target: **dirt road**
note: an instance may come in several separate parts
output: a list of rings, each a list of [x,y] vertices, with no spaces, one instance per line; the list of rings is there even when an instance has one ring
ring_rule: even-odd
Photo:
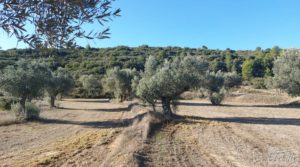
[[[144,163],[149,166],[188,166],[186,167],[195,166],[254,166],[300,166],[300,109],[291,107],[289,108],[283,106],[271,105],[263,105],[235,103],[234,102],[226,103],[220,107],[211,106],[207,101],[185,101],[180,104],[178,114],[183,117],[164,127],[151,139],[151,147],[148,151],[148,160]]]

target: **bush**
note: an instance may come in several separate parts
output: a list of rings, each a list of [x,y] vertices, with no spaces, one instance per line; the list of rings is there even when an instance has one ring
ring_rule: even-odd
[[[0,97],[0,109],[5,110],[10,110],[11,108],[11,106],[12,104],[17,102],[17,99],[10,97]]]
[[[100,82],[101,78],[99,75],[83,75],[80,79],[80,80],[82,84],[82,88],[77,89],[76,91],[76,88],[74,93],[81,97],[91,98],[95,98],[103,96],[102,95],[102,91],[103,93],[102,87]]]
[[[228,89],[240,86],[242,83],[242,77],[236,73],[234,72],[230,73],[225,73],[223,77],[224,77],[224,86],[227,90]]]
[[[25,118],[23,118],[24,116],[21,112],[21,108],[20,104],[18,104],[12,105],[11,110],[12,111],[16,114],[17,119],[21,120],[25,119],[26,120],[33,120],[38,119],[40,114],[40,110],[35,104],[27,102],[25,106],[26,110]]]
[[[291,50],[284,52],[282,57],[280,57],[275,61],[273,70],[274,74],[274,78],[273,85],[276,88],[283,90],[292,96],[300,96],[300,87],[299,89],[300,81],[300,52],[297,50]]]
[[[27,113],[26,114],[26,119],[29,120],[38,119],[40,114],[40,110],[35,104],[31,103],[27,103],[26,108]]]
[[[206,75],[206,81],[205,86],[208,92],[208,95],[210,100],[213,105],[220,105],[226,94],[230,89],[234,87],[238,87],[241,83],[242,81],[241,76],[235,73],[223,73],[219,71],[217,73],[213,72],[208,72]]]
[[[135,89],[137,89],[137,87],[139,80],[139,76],[138,72],[134,69],[135,70],[127,69],[121,69],[117,67],[108,71],[107,72],[102,81],[103,86],[105,93],[110,94],[117,99],[122,102],[123,101],[132,99],[134,95]]]
[[[259,89],[266,89],[265,79],[263,78],[255,78],[251,80],[251,85],[254,87],[252,88]]]
[[[242,66],[242,75],[244,80],[250,80],[255,77],[263,77],[264,75],[264,70],[265,68],[262,60],[258,58],[259,59],[249,59],[245,61],[244,62]]]
[[[220,105],[224,98],[224,93],[218,92],[216,93],[212,93],[209,97],[210,100],[213,105]]]

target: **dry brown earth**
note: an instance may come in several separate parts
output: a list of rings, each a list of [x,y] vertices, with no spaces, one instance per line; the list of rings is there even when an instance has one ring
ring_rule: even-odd
[[[281,94],[276,95],[263,92],[237,92],[221,106],[211,106],[207,100],[189,100],[181,101],[177,113],[179,117],[175,120],[157,129],[154,134],[149,135],[149,122],[154,121],[147,117],[140,122],[138,118],[147,110],[140,108],[129,111],[127,103],[122,104],[110,103],[104,100],[70,99],[60,102],[61,109],[43,111],[41,115],[43,119],[36,122],[0,126],[0,166],[173,166],[206,166],[267,166],[300,166],[300,110],[299,105],[279,105],[295,101],[300,99],[293,99]],[[128,127],[131,123],[135,126]]]

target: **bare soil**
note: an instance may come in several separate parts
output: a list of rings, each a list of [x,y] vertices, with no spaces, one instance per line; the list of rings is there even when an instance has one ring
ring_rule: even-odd
[[[266,167],[273,166],[300,166],[300,110],[299,105],[287,105],[291,101],[300,99],[291,99],[283,95],[279,97],[273,95],[261,94],[260,98],[266,98],[258,103],[252,94],[240,94],[230,97],[222,106],[213,106],[206,100],[199,100],[181,101],[177,114],[181,116],[178,119],[165,126],[153,136],[150,143],[151,147],[147,150],[148,160],[144,162],[148,166],[175,166],[182,167],[199,166],[210,167],[219,166],[251,166],[255,167],[260,166]],[[248,99],[248,103],[240,101],[242,99]],[[277,100],[272,102],[272,98]]]
[[[41,120],[33,122],[24,123],[0,126],[0,166],[89,166],[95,162],[98,166],[105,157],[109,150],[106,150],[108,146],[124,128],[131,124],[135,116],[144,110],[130,111],[129,113],[128,103],[118,104],[110,103],[106,100],[68,99],[60,102],[60,109],[51,110],[46,108],[41,114]]]
[[[0,126],[0,166],[138,166],[196,166],[203,166],[207,167],[222,166],[300,166],[300,110],[299,105],[288,105],[300,99],[293,99],[283,94],[277,94],[266,92],[240,92],[235,93],[220,106],[213,106],[206,100],[187,100],[181,101],[177,111],[178,116],[175,120],[160,126],[160,120],[151,116],[144,116],[148,109],[127,107],[131,102],[119,104],[104,100],[68,99],[60,102],[60,109],[52,110],[44,108],[39,121],[27,123],[6,125]]]

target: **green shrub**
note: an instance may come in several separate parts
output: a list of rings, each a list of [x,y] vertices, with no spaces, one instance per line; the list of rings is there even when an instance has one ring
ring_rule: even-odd
[[[25,117],[21,112],[21,107],[19,103],[15,103],[17,104],[13,104],[11,107],[11,111],[15,113],[17,119],[19,120],[23,120],[24,116]]]
[[[18,101],[14,98],[10,97],[0,97],[0,109],[5,110],[10,110],[11,108],[11,106],[12,104],[17,102]]]
[[[212,93],[209,97],[210,100],[213,105],[220,105],[224,98],[224,93],[216,92],[218,93]]]
[[[40,110],[35,104],[31,103],[27,103],[26,106],[26,111],[27,111],[26,115],[26,119],[29,120],[38,119],[40,114]]]
[[[254,87],[252,88],[259,89],[266,89],[265,79],[263,78],[255,78],[251,80],[251,85]]]
[[[35,104],[27,102],[25,108],[26,108],[26,112],[24,116],[21,112],[21,108],[20,104],[18,104],[12,105],[11,110],[12,111],[16,114],[17,119],[22,120],[24,120],[23,117],[25,117],[25,120],[32,120],[38,119],[40,114],[40,110]]]
[[[283,56],[279,57],[274,63],[274,64],[273,73],[274,71],[273,86],[274,88],[278,88],[285,91],[286,92],[291,96],[300,96],[300,54],[298,50],[291,50],[283,52]]]

